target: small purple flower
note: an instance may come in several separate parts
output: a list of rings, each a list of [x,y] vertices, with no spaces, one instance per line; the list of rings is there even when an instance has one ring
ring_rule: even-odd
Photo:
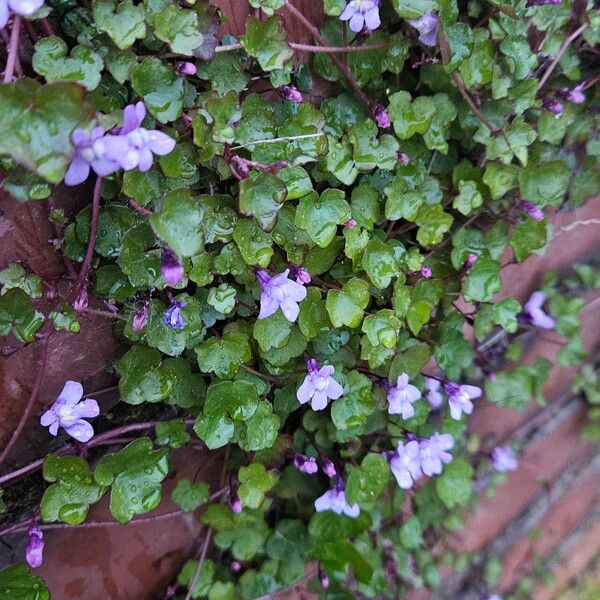
[[[109,155],[127,152],[127,140],[108,140],[114,136],[106,136],[103,127],[95,127],[91,132],[77,127],[73,132],[71,138],[75,151],[64,178],[64,183],[69,186],[78,185],[87,179],[91,169],[100,176],[107,176],[117,171],[120,165],[118,160]]]
[[[531,218],[537,221],[543,221],[544,215],[541,209],[535,205],[525,200],[521,200],[519,207],[530,215]]]
[[[398,156],[398,160],[401,164],[405,166],[409,164],[410,160],[410,158],[407,154],[403,152],[399,152],[397,158]]]
[[[282,85],[277,88],[277,91],[281,99],[293,102],[298,103],[302,102],[303,98],[302,94],[296,87],[292,86],[288,86]]]
[[[235,494],[235,497],[230,498],[230,507],[233,513],[235,514],[239,514],[243,511],[243,506],[241,500],[237,494]]]
[[[182,329],[185,327],[185,323],[183,317],[180,310],[188,304],[184,301],[176,301],[174,300],[169,307],[165,312],[163,317],[163,321],[165,325],[174,329]]]
[[[28,544],[25,553],[27,564],[32,568],[37,568],[41,566],[43,562],[43,556],[44,542],[42,530],[36,526],[32,526],[28,532]]]
[[[323,471],[327,476],[331,478],[336,476],[337,472],[333,461],[322,455],[321,455],[319,460],[320,460],[321,467]]]
[[[425,376],[424,379],[424,384],[426,391],[427,389],[426,397],[431,408],[431,409],[436,410],[440,408],[443,402],[443,397],[439,390],[441,386],[441,382],[439,380]]]
[[[536,6],[548,5],[549,4],[553,5],[557,5],[561,4],[562,0],[528,0],[526,4],[527,7]]]
[[[462,267],[463,270],[466,271],[470,269],[476,261],[478,257],[478,255],[474,253],[470,253]]]
[[[546,299],[546,295],[540,291],[535,291],[524,306],[522,314],[535,326],[540,328],[549,330],[554,329],[556,323],[554,319],[543,311],[542,307]]]
[[[132,321],[132,330],[138,332],[143,330],[147,324],[149,313],[149,304],[147,301],[136,313]]]
[[[439,20],[437,14],[433,13],[427,13],[418,19],[408,20],[408,23],[420,33],[418,40],[425,45],[431,47],[436,46],[439,26]]]
[[[420,272],[422,277],[427,279],[432,277],[432,270],[430,266],[426,265],[422,267]]]
[[[308,373],[303,382],[297,391],[297,399],[302,405],[310,401],[312,410],[322,410],[327,406],[329,399],[334,400],[338,399],[343,393],[343,388],[332,376],[335,372],[334,367],[330,365],[326,365],[320,368],[316,360],[311,358],[307,362],[307,369]]]
[[[396,386],[389,389],[387,395],[387,399],[389,404],[388,409],[388,414],[400,414],[403,419],[409,419],[416,413],[412,404],[422,397],[420,391],[414,386],[409,383],[409,377],[406,373],[402,373],[398,378]]]
[[[318,570],[318,576],[320,584],[323,589],[328,589],[330,585],[330,583],[329,579],[327,575],[320,564],[319,563]]]
[[[391,126],[391,122],[389,114],[385,107],[380,104],[375,104],[372,109],[372,116],[375,122],[379,128],[386,129]]]
[[[307,292],[303,285],[297,282],[287,279],[291,269],[287,269],[283,272],[272,277],[265,270],[261,269],[256,274],[262,289],[260,301],[261,305],[260,312],[258,316],[259,321],[273,315],[279,307],[288,321],[295,322],[299,313],[299,308],[298,303],[306,298]]]
[[[430,476],[442,474],[443,464],[449,464],[452,460],[452,455],[447,450],[453,449],[454,443],[454,438],[449,434],[443,434],[435,433],[428,439],[421,440],[419,444],[420,452],[421,469],[425,475]]]
[[[389,459],[390,467],[396,479],[399,486],[403,489],[410,489],[413,485],[423,474],[421,467],[420,448],[419,444],[416,440],[412,440],[404,444],[400,441],[396,450]]]
[[[546,100],[542,105],[542,107],[548,110],[557,116],[561,115],[563,111],[563,106],[560,102],[553,100]]]
[[[89,441],[94,435],[93,426],[83,419],[97,417],[100,411],[97,401],[92,399],[82,400],[83,390],[81,383],[69,380],[65,384],[55,403],[40,417],[40,424],[45,427],[49,427],[50,434],[56,437],[59,427],[63,428],[67,434],[82,443]]]
[[[575,104],[580,104],[585,101],[586,97],[583,91],[584,85],[580,84],[570,89],[565,89],[564,87],[561,91],[564,98],[568,101]]]
[[[183,76],[194,76],[197,72],[197,68],[195,64],[187,61],[180,61],[175,63],[174,67],[177,74]]]
[[[310,283],[312,279],[310,274],[307,269],[301,266],[294,263],[290,263],[289,267],[292,275],[298,284],[306,285]]]
[[[355,518],[359,515],[360,511],[358,504],[349,505],[346,499],[344,481],[339,477],[333,488],[324,493],[323,495],[316,499],[314,505],[317,512],[332,511],[338,514],[344,514],[350,517]]]
[[[491,456],[494,467],[498,472],[504,473],[517,470],[518,466],[518,460],[512,449],[508,446],[498,446],[492,451]]]
[[[305,454],[296,453],[294,457],[293,463],[296,468],[300,471],[307,474],[314,474],[318,472],[318,466],[315,458],[306,456]]]
[[[0,29],[4,28],[8,21],[11,12],[12,12],[20,16],[30,16],[42,7],[44,0],[0,0]]]
[[[237,573],[241,571],[242,567],[241,563],[239,561],[233,560],[230,564],[230,568],[232,572]]]
[[[163,247],[161,255],[161,273],[164,279],[169,286],[174,286],[180,283],[184,276],[184,268],[176,255],[168,247]]]
[[[351,218],[344,224],[344,226],[350,229],[352,229],[357,226],[357,222],[355,219]]]
[[[473,412],[473,404],[471,400],[479,398],[483,393],[480,387],[468,385],[460,385],[453,382],[445,382],[443,387],[448,397],[451,416],[454,420],[460,420],[463,413],[469,415]]]
[[[357,33],[361,31],[365,25],[370,30],[377,29],[381,23],[379,13],[379,0],[350,0],[338,18],[343,21],[349,21],[349,27],[352,31]]]
[[[146,114],[145,104],[141,101],[135,104],[130,104],[124,109],[123,126],[115,131],[115,135],[106,137],[122,139],[127,143],[127,149],[125,153],[120,152],[117,146],[109,146],[108,153],[109,157],[119,162],[121,168],[128,170],[136,168],[143,172],[147,171],[151,168],[153,161],[153,154],[161,156],[168,154],[172,151],[176,144],[175,140],[163,132],[156,130],[149,130],[140,126]]]

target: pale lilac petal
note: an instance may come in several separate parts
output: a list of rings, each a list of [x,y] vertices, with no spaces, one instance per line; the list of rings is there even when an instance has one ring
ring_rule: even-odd
[[[74,146],[78,147],[82,147],[87,146],[90,144],[92,137],[89,131],[85,129],[80,128],[76,128],[71,135],[71,139]]]
[[[137,166],[140,172],[145,172],[149,170],[152,166],[153,162],[153,157],[152,153],[149,148],[145,147],[139,150],[139,161]]]
[[[82,398],[83,394],[83,387],[80,382],[68,380],[65,384],[61,392],[58,397],[58,399],[63,401],[69,405],[73,405],[77,403]]]
[[[355,14],[356,10],[352,2],[349,2],[346,6],[342,13],[339,15],[339,19],[345,21],[350,20],[353,15]]]
[[[287,320],[294,323],[297,319],[299,314],[299,307],[297,303],[293,300],[289,298],[285,298],[280,305],[283,313]]]
[[[550,330],[554,329],[556,324],[555,319],[548,315],[541,309],[537,309],[530,312],[532,324],[536,326],[541,328]]]
[[[52,423],[49,427],[49,432],[52,436],[56,436],[58,432],[59,425],[60,423],[58,419]]]
[[[40,418],[40,422],[41,426],[46,427],[50,426],[53,422],[58,422],[58,417],[54,411],[50,409],[44,412]]]
[[[416,387],[412,385],[408,385],[405,391],[406,391],[407,398],[410,403],[414,402],[418,400],[422,397],[421,392]]]
[[[349,517],[354,518],[358,517],[360,513],[360,509],[358,504],[355,504],[351,506],[350,505],[346,503],[346,504],[343,509],[344,514],[345,514]]]
[[[289,280],[285,285],[284,289],[287,296],[296,302],[300,302],[304,300],[307,295],[307,291],[305,287],[299,283]]]
[[[526,312],[530,312],[536,309],[540,309],[544,303],[546,299],[546,294],[540,291],[537,291],[532,293],[529,299],[525,305],[524,304],[524,309]]]
[[[322,410],[326,408],[328,401],[327,395],[324,391],[316,390],[312,398],[311,404],[311,408],[315,411]]]
[[[258,317],[259,320],[264,319],[274,314],[278,310],[279,305],[275,299],[268,295],[262,292],[260,300],[261,305],[260,310]]]
[[[335,400],[342,396],[343,392],[343,388],[337,381],[332,378],[330,378],[326,391],[329,398]]]
[[[326,365],[322,367],[317,371],[316,375],[320,377],[330,377],[335,371],[334,367],[331,365]]]
[[[9,17],[9,11],[8,4],[7,0],[0,0],[0,29],[3,29],[6,25],[8,21]]]
[[[174,149],[176,142],[173,138],[166,134],[157,130],[148,130],[148,147],[153,153],[161,156],[168,154]]]
[[[107,158],[97,158],[92,161],[92,167],[96,174],[102,177],[115,173],[119,168],[120,165],[116,162]]]
[[[67,434],[80,442],[84,443],[90,440],[94,434],[93,426],[86,421],[82,420],[79,420],[69,426],[64,428]]]
[[[9,0],[8,4],[13,11],[14,12],[22,16],[29,16],[36,12],[43,4],[45,0]]]
[[[450,412],[452,419],[456,420],[460,420],[462,416],[461,404],[453,398],[449,398],[449,404]]]
[[[376,6],[365,13],[364,17],[366,25],[370,30],[374,30],[378,28],[381,24],[378,7]]]
[[[352,16],[349,21],[349,27],[353,32],[358,33],[363,29],[364,22],[364,18],[362,14],[356,11]]]
[[[123,113],[123,127],[119,130],[119,134],[122,135],[126,134],[138,128],[141,124],[145,115],[145,108],[142,102],[126,106]],[[137,108],[141,104],[141,110]]]
[[[300,386],[297,391],[296,395],[298,400],[302,405],[310,401],[312,397],[313,385],[310,375],[306,375],[304,382]]]
[[[72,160],[68,168],[64,178],[64,183],[69,186],[79,185],[85,181],[89,175],[90,169],[90,164],[81,157],[82,156],[75,155]],[[2,3],[2,0],[0,0],[0,7]],[[0,29],[2,26],[0,23]]]
[[[325,511],[332,510],[332,497],[331,499],[332,492],[330,489],[321,496],[315,500],[314,504],[316,512],[321,512]]]
[[[97,417],[100,413],[99,405],[96,400],[91,399],[87,399],[80,402],[74,407],[74,411],[76,415],[80,418],[90,418]]]
[[[482,395],[482,391],[480,387],[469,385],[461,385],[460,388],[461,393],[466,393],[470,399],[477,399]]]

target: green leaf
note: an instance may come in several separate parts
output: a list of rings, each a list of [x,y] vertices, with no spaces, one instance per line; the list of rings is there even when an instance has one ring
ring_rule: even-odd
[[[396,355],[390,365],[388,378],[391,385],[395,385],[398,378],[402,373],[408,374],[411,379],[419,375],[422,368],[428,361],[431,355],[431,350],[427,344],[422,343],[411,346],[403,352]]]
[[[488,39],[484,39],[476,42],[470,55],[464,59],[458,69],[462,77],[467,88],[473,88],[482,86],[491,82],[492,78],[492,69],[495,57],[495,51],[493,43]]]
[[[408,550],[413,550],[417,548],[421,545],[423,532],[422,531],[421,523],[417,517],[410,517],[400,528],[399,535],[402,546]]]
[[[397,331],[401,326],[401,322],[390,309],[384,309],[369,315],[363,320],[362,331],[367,334],[370,343],[374,346],[382,345],[386,348],[395,348],[398,336]]]
[[[436,480],[436,490],[440,498],[446,507],[451,510],[456,507],[463,506],[468,502],[473,492],[473,484],[472,479],[474,472],[473,468],[467,461],[462,458],[456,458],[450,464],[446,466],[443,473]]]
[[[418,19],[426,13],[436,11],[439,7],[437,0],[392,0],[392,3],[397,13],[404,19]]]
[[[100,82],[100,75],[103,68],[103,61],[90,47],[79,45],[74,47],[68,57],[68,45],[59,37],[52,36],[43,38],[35,44],[35,50],[32,60],[33,69],[39,74],[45,77],[46,81],[50,83],[58,81],[70,81],[79,83],[88,90],[94,90]]]
[[[494,162],[488,162],[486,166],[483,181],[489,188],[491,193],[492,199],[496,200],[501,198],[509,191],[517,187],[518,183],[518,176],[519,170],[516,165],[506,165]]]
[[[194,10],[183,8],[173,4],[168,4],[162,11],[155,15],[154,20],[154,30],[157,38],[168,43],[171,49],[174,53],[191,56],[198,47],[202,45],[204,38],[203,34],[198,30],[198,17]]]
[[[444,212],[442,206],[436,204],[434,205],[424,205],[419,208],[415,221],[419,228],[417,235],[417,241],[422,245],[426,247],[438,244],[443,240],[443,236],[450,228],[454,218],[449,214]]]
[[[476,208],[480,207],[483,203],[483,198],[475,182],[473,181],[459,181],[459,194],[453,201],[453,207],[465,216],[471,215]]]
[[[273,409],[271,403],[266,401],[261,401],[254,415],[245,422],[247,432],[240,434],[239,446],[248,452],[261,450],[271,448],[275,443],[281,425],[281,421],[279,417],[273,413]]]
[[[265,493],[272,489],[278,481],[278,476],[275,472],[266,470],[263,464],[259,463],[253,463],[246,467],[240,467],[238,474],[240,485],[238,492],[243,505],[251,509],[258,509],[263,502],[265,497]]]
[[[413,335],[418,335],[424,325],[430,320],[432,306],[427,300],[420,300],[411,304],[406,314],[406,321]]]
[[[290,338],[292,325],[285,317],[281,311],[278,311],[267,318],[255,321],[253,331],[253,336],[257,341],[262,351],[266,352],[273,348],[282,348],[287,344]],[[301,307],[306,303],[302,302]]]
[[[12,85],[0,84],[0,129],[3,133],[0,139],[0,155],[10,156],[19,164],[32,170],[51,183],[61,182],[72,155],[71,134],[76,127],[88,127],[92,119],[91,107],[84,103],[84,90],[75,84],[65,83],[54,83],[43,86],[30,79],[22,78]]]
[[[150,58],[140,62],[132,69],[131,82],[134,91],[142,97],[150,113],[161,123],[167,123],[176,119],[180,116],[183,104],[184,87],[182,78],[176,76],[173,70],[156,58]]]
[[[273,252],[271,236],[261,230],[255,220],[241,219],[236,222],[233,237],[245,262],[250,265],[256,265],[265,268],[269,265]]]
[[[519,185],[522,197],[526,200],[541,207],[549,205],[559,206],[566,194],[568,189],[571,176],[571,171],[563,161],[559,160],[547,162],[538,167],[530,165],[523,169],[519,173]]]
[[[192,256],[204,248],[204,240],[200,225],[203,217],[203,212],[201,206],[191,195],[189,191],[180,188],[167,194],[160,210],[152,215],[149,220],[156,235],[179,256]]]
[[[51,600],[50,592],[41,578],[31,574],[26,564],[14,564],[5,568],[0,571],[0,596],[12,600]]]
[[[494,294],[498,293],[502,287],[502,282],[499,274],[500,266],[498,262],[484,255],[480,255],[469,270],[467,278],[464,288],[464,297],[467,302],[486,302],[491,300]]]
[[[545,220],[537,221],[532,219],[528,219],[515,227],[513,234],[509,242],[514,251],[516,260],[520,263],[527,258],[531,253],[544,247],[547,240],[547,229]]]
[[[353,157],[356,168],[360,171],[369,171],[375,168],[379,168],[385,170],[393,170],[397,163],[397,159],[399,148],[399,144],[393,136],[385,134],[378,138],[378,126],[370,119],[366,119],[362,123],[358,123],[350,128],[347,135],[349,140],[353,147]]]
[[[303,335],[310,339],[314,338],[331,327],[331,323],[328,314],[325,303],[322,298],[321,292],[313,287],[307,287],[307,298],[300,304],[300,311],[298,321],[298,325]],[[282,313],[279,310],[275,315]],[[256,321],[258,323],[263,321]]]
[[[19,288],[11,288],[0,297],[0,335],[7,335],[12,330],[17,339],[24,342],[33,342],[36,334],[44,324],[44,318],[43,314],[33,308],[29,298],[23,290]]]
[[[377,239],[372,239],[366,246],[362,259],[362,265],[374,286],[380,289],[384,289],[389,286],[393,278],[397,276],[400,270],[392,246],[388,243],[383,242]]]
[[[271,16],[277,10],[281,8],[285,5],[285,0],[249,0],[250,4],[253,8],[258,8],[262,10],[267,16]]]
[[[2,288],[1,294],[6,293],[9,289],[18,288],[24,291],[29,297],[37,299],[42,298],[42,280],[38,275],[32,274],[27,274],[26,270],[18,263],[11,263],[4,269],[0,270],[0,284]]]
[[[389,98],[390,103],[388,111],[394,127],[395,132],[399,139],[403,140],[408,139],[417,133],[424,135],[429,128],[432,122],[437,109],[435,103],[432,98],[424,96],[417,97],[413,102],[410,94],[404,90],[393,94]]]
[[[369,515],[361,512],[358,517],[354,518],[343,515],[339,515],[331,511],[325,511],[323,512],[315,513],[310,520],[308,530],[311,537],[317,542],[322,543],[353,538],[365,531],[371,525],[371,519]]]
[[[190,560],[185,563],[177,578],[177,584],[184,586],[188,589],[194,579],[195,583],[190,597],[195,600],[205,598],[211,587],[214,579],[215,571],[214,563],[210,559],[204,561],[196,580],[195,577],[198,566],[198,561]]]
[[[360,468],[353,468],[348,475],[346,486],[346,493],[347,499],[350,504],[359,503],[366,503],[373,502],[379,498],[390,478],[390,469],[387,461],[381,454],[369,453],[362,459]]]
[[[316,192],[312,192],[301,199],[298,206],[295,217],[295,222],[297,226],[305,230],[314,243],[323,248],[328,246],[333,240],[336,234],[338,225],[347,222],[351,217],[350,207],[345,198],[344,191],[336,189],[327,189],[319,197]]]
[[[95,0],[93,4],[93,14],[95,22],[99,29],[107,33],[118,48],[125,49],[131,47],[137,39],[143,39],[146,35],[146,28],[143,5],[134,5],[133,0],[124,0],[118,3],[113,0]]]
[[[243,47],[249,55],[255,57],[264,71],[270,71],[284,68],[284,65],[293,57],[293,51],[285,42],[286,36],[282,26],[281,19],[277,16],[272,16],[262,22],[252,16],[247,18],[245,34],[240,37],[240,41]]]
[[[247,216],[254,216],[263,231],[272,231],[277,221],[277,216],[282,204],[286,198],[287,193],[286,186],[279,178],[268,172],[252,172],[249,177],[245,178],[240,184],[239,200],[240,212]]]
[[[178,418],[167,422],[161,422],[157,423],[155,428],[156,432],[156,443],[159,445],[168,445],[175,449],[183,447],[191,438],[187,432],[185,423],[182,419]]]
[[[79,524],[85,521],[90,505],[100,500],[106,491],[106,487],[96,482],[92,476],[87,462],[80,458],[74,457],[60,457],[49,453],[44,461],[43,476],[46,481],[55,482],[45,490],[40,506],[42,520],[49,522],[60,521],[70,524]]]
[[[101,458],[94,472],[94,477],[99,484],[105,486],[111,486],[110,510],[115,519],[122,523],[126,523],[131,520],[134,515],[142,514],[152,511],[161,503],[161,483],[167,475],[169,470],[168,453],[167,449],[153,450],[152,441],[147,438],[141,438],[129,444],[116,454],[108,455]]]
[[[183,512],[191,512],[198,508],[199,506],[208,502],[210,495],[210,487],[208,483],[204,482],[192,482],[189,478],[184,478],[179,480],[171,495],[172,501],[181,508]]]
[[[329,290],[327,295],[326,304],[326,308],[332,323],[336,327],[340,327],[346,325],[353,328],[359,326],[364,316],[364,310],[368,305],[370,297],[367,282],[361,279],[354,278],[344,285],[342,290]]]
[[[199,366],[202,372],[208,373],[213,371],[218,377],[230,379],[233,378],[239,369],[240,365],[248,361],[252,358],[248,335],[240,332],[227,332],[219,341],[216,337],[212,337],[198,345],[195,349]]]

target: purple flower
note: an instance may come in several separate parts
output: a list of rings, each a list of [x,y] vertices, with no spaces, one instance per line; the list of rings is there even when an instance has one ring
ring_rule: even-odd
[[[473,404],[471,400],[479,398],[482,394],[481,388],[469,385],[460,385],[453,382],[444,382],[444,390],[448,396],[451,417],[456,420],[460,420],[463,412],[468,415],[473,412]]]
[[[438,16],[434,13],[427,13],[418,19],[408,20],[408,23],[416,29],[420,34],[418,39],[425,45],[431,47],[436,47],[439,24]]]
[[[546,100],[542,105],[542,107],[548,110],[554,114],[558,116],[562,114],[563,110],[563,106],[560,102],[553,100]]]
[[[277,88],[277,91],[281,99],[298,103],[302,102],[303,98],[302,94],[296,87],[292,86],[288,86],[282,85]]]
[[[332,376],[334,372],[334,367],[330,365],[326,365],[320,368],[315,358],[307,360],[307,369],[308,373],[303,382],[297,391],[297,399],[302,405],[310,401],[311,407],[315,411],[324,409],[327,405],[329,399],[334,400],[339,398],[343,393],[343,388]]]
[[[291,269],[287,269],[283,272],[272,277],[264,270],[262,269],[257,271],[257,277],[261,286],[261,295],[260,299],[261,305],[260,312],[257,319],[264,319],[272,315],[280,308],[288,321],[295,322],[299,313],[299,308],[298,303],[306,298],[307,292],[303,285],[297,282],[287,279]]]
[[[305,454],[296,453],[294,457],[293,463],[296,468],[300,471],[307,474],[314,474],[318,472],[318,466],[315,458],[306,456]]]
[[[425,475],[430,476],[442,474],[443,464],[449,464],[452,460],[452,455],[447,450],[453,449],[454,443],[454,438],[449,434],[443,434],[435,433],[428,439],[421,440],[419,444],[420,452],[421,469]]]
[[[512,449],[508,446],[498,446],[492,451],[491,456],[494,467],[498,472],[504,473],[517,470],[518,466],[518,460]]]
[[[20,16],[30,16],[43,6],[44,0],[0,0],[0,29],[5,27],[8,21],[11,12],[12,12]]]
[[[336,476],[337,472],[333,461],[322,455],[321,454],[320,461],[321,467],[324,473],[330,478]]]
[[[531,296],[523,308],[523,314],[534,326],[549,330],[554,329],[556,323],[554,319],[543,311],[542,307],[546,299],[546,295],[540,291],[536,291]]]
[[[28,532],[28,544],[25,553],[27,564],[32,568],[37,568],[41,566],[43,562],[43,556],[44,542],[42,530],[36,526],[32,526]]]
[[[328,589],[330,585],[330,583],[329,579],[327,575],[320,564],[319,563],[318,570],[318,576],[320,584],[323,589]]]
[[[350,0],[338,18],[343,21],[349,21],[349,26],[351,30],[357,33],[361,31],[365,25],[368,29],[373,30],[379,27],[381,23],[379,15],[379,0]]]
[[[310,274],[307,269],[301,266],[294,263],[290,263],[289,267],[293,277],[295,278],[297,283],[304,285],[306,285],[310,283],[312,279]]]
[[[372,109],[372,115],[374,120],[378,127],[385,129],[389,128],[391,126],[391,122],[388,111],[380,104],[375,104]]]
[[[237,494],[237,492],[230,500],[230,507],[233,513],[235,514],[239,514],[243,511],[243,506],[241,500]]]
[[[403,419],[409,419],[416,413],[412,404],[422,397],[420,391],[414,386],[408,383],[410,378],[406,373],[402,373],[398,378],[396,386],[389,389],[387,395],[387,399],[389,404],[388,409],[388,414],[400,414]]]
[[[432,275],[432,270],[430,266],[426,265],[422,267],[420,272],[422,277],[427,279],[431,277]]]
[[[183,76],[194,76],[197,72],[197,67],[193,63],[186,61],[180,61],[175,63],[174,67],[177,74]]]
[[[344,224],[344,226],[350,229],[353,229],[355,226],[356,228],[357,223],[355,219],[351,218]]]
[[[83,418],[92,418],[98,416],[100,411],[97,401],[92,399],[82,400],[83,390],[81,383],[69,380],[65,384],[59,396],[52,406],[40,417],[40,424],[45,427],[49,427],[50,434],[56,437],[59,426],[63,428],[67,434],[80,442],[84,443],[90,440],[94,434],[93,427]]]
[[[323,494],[323,495],[316,499],[314,505],[317,512],[321,512],[330,510],[338,514],[344,514],[350,517],[354,518],[358,516],[360,512],[358,504],[349,505],[346,499],[344,481],[339,477],[333,488]]]
[[[441,382],[436,379],[428,377],[424,377],[424,384],[426,391],[427,389],[426,397],[430,406],[434,410],[438,409],[441,407],[443,400],[442,394],[440,392]]]
[[[132,330],[138,332],[144,329],[147,323],[149,314],[149,304],[147,301],[136,313],[132,321]]]
[[[474,253],[470,253],[462,267],[462,270],[466,271],[470,269],[478,258],[478,255]]]
[[[536,6],[540,6],[549,4],[553,5],[557,5],[561,4],[562,0],[528,0],[526,5],[527,7]]]
[[[423,474],[421,467],[420,448],[419,443],[415,440],[411,440],[404,445],[401,441],[398,444],[397,450],[393,453],[389,459],[390,467],[396,479],[399,486],[403,489],[410,489],[413,485]]]
[[[135,104],[130,104],[124,110],[123,127],[114,131],[115,135],[110,137],[118,138],[126,142],[128,147],[124,154],[120,152],[115,154],[116,147],[109,146],[108,155],[119,162],[121,167],[126,170],[130,170],[136,168],[143,172],[151,168],[153,161],[153,154],[161,156],[170,153],[176,145],[175,140],[163,132],[156,130],[149,130],[140,126],[146,114],[145,104],[141,101]]]
[[[174,329],[182,329],[185,327],[185,323],[183,317],[180,310],[188,304],[184,301],[173,301],[169,307],[165,312],[163,317],[163,321],[165,325]]]
[[[405,153],[403,152],[399,152],[397,157],[399,162],[403,165],[408,165],[410,161],[410,157]]]
[[[564,98],[570,102],[576,104],[580,104],[585,101],[586,97],[583,91],[584,84],[580,84],[571,89],[564,89],[560,91],[564,93]]]
[[[168,247],[163,247],[161,255],[161,273],[166,282],[170,286],[174,286],[180,283],[184,276],[184,270],[181,263],[175,254]]]
[[[530,215],[533,220],[539,221],[543,220],[544,216],[541,209],[535,205],[525,200],[521,200],[519,207]]]
[[[117,171],[120,166],[118,160],[111,157],[127,151],[127,140],[111,139],[115,136],[106,136],[103,127],[95,127],[91,132],[80,128],[74,130],[71,137],[75,150],[74,155],[64,178],[64,184],[71,186],[78,185],[87,179],[91,167],[99,176],[107,176]]]

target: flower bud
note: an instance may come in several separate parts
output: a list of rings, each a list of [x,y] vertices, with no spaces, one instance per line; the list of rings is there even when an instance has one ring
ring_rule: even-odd
[[[331,460],[324,456],[320,456],[320,463],[323,471],[327,476],[331,478],[336,476],[337,472],[334,464]]]
[[[405,153],[403,152],[399,152],[398,155],[398,161],[404,165],[408,165],[410,161],[410,160],[409,156]]]
[[[345,224],[345,226],[351,229],[355,227],[356,227],[357,223],[355,219],[349,219]]]
[[[182,280],[184,276],[184,270],[182,265],[176,255],[167,247],[163,247],[161,257],[161,273],[166,282],[170,286],[178,285]]]
[[[183,76],[194,76],[197,72],[197,68],[193,63],[185,61],[182,61],[175,63],[174,67],[177,74]]]
[[[541,209],[535,205],[527,201],[522,200],[519,205],[521,209],[528,213],[534,221],[541,221],[544,217],[543,213]]]
[[[26,563],[32,568],[36,568],[41,566],[43,562],[43,551],[44,547],[43,532],[36,526],[32,526],[28,532],[28,544],[26,550]]]
[[[281,99],[289,101],[298,103],[302,102],[303,98],[302,94],[296,87],[292,86],[280,86],[277,90],[279,95]]]
[[[553,100],[546,100],[542,106],[557,116],[561,115],[563,111],[563,106],[560,102]]]
[[[432,270],[430,266],[425,265],[425,266],[422,267],[420,272],[422,277],[425,278],[430,278],[432,275]]]
[[[375,122],[379,128],[387,129],[391,126],[391,122],[388,111],[385,108],[385,107],[377,103],[373,108],[371,113],[373,118]]]
[[[133,319],[132,324],[132,329],[137,332],[143,330],[146,325],[148,320],[149,310],[149,304],[147,301],[136,313]]]

